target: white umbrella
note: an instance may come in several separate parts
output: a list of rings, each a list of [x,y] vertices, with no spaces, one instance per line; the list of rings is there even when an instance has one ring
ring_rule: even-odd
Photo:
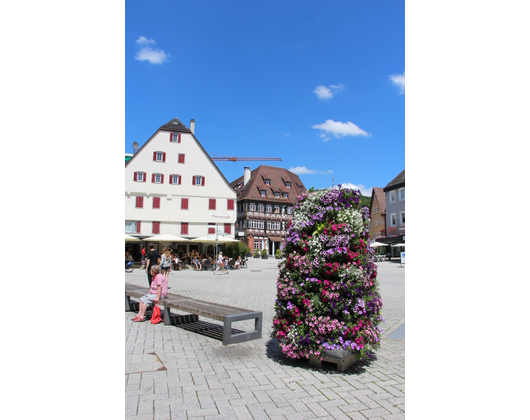
[[[381,246],[386,246],[388,245],[375,241],[374,242],[370,242],[370,247],[375,248],[377,248]]]
[[[214,243],[216,242],[216,238],[211,238],[207,236],[203,236],[190,240],[191,242],[210,243]],[[242,242],[238,240],[231,238],[227,238],[223,236],[218,236],[217,241],[218,243],[237,242]]]
[[[165,244],[169,244],[175,242],[188,242],[191,240],[176,235],[168,234],[160,234],[162,235],[158,235],[146,238],[143,239],[144,242],[159,242]]]
[[[125,234],[125,242],[143,242],[140,239],[129,235]]]
[[[399,243],[397,244],[393,244],[392,247],[405,246],[405,243]]]

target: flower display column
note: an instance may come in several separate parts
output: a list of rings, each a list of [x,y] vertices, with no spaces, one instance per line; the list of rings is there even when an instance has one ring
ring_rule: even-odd
[[[303,358],[321,361],[333,353],[351,354],[362,360],[370,356],[370,351],[379,348],[382,331],[379,324],[384,321],[382,315],[382,301],[378,291],[377,268],[373,262],[373,251],[369,246],[369,213],[366,207],[361,209],[359,203],[360,191],[342,188],[321,190],[314,193],[299,195],[293,214],[293,219],[282,247],[287,259],[279,264],[280,271],[277,283],[277,297],[271,337],[278,339],[280,348],[287,357],[296,359]]]

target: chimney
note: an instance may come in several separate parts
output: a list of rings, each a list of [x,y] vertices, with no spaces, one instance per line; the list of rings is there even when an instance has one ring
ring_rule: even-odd
[[[195,124],[195,120],[193,119],[191,119],[190,124],[190,129],[192,133],[193,134],[194,134]]]
[[[244,181],[243,185],[245,186],[250,179],[251,175],[251,171],[250,167],[244,167]]]

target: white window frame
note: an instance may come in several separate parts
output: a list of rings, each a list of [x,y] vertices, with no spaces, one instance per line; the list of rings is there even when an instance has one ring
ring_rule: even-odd
[[[137,222],[135,221],[125,221],[125,233],[137,233]]]
[[[280,209],[279,205],[275,205],[273,209],[273,213],[275,214],[279,214],[280,213]]]
[[[259,203],[257,207],[258,208],[258,212],[264,212],[264,205],[260,203]]]
[[[390,223],[391,227],[397,226],[397,222],[396,213],[391,213],[390,216]]]
[[[194,177],[194,183],[195,181],[194,185],[198,186],[202,186],[202,176],[198,175],[197,175],[195,176]]]
[[[137,172],[137,182],[144,182],[144,178],[145,174],[144,172]]]
[[[264,196],[266,196],[266,191],[264,190],[260,190],[261,197],[262,196],[266,197]]]
[[[270,179],[265,179],[265,185],[270,185]]]
[[[288,198],[288,193],[283,193],[283,198],[286,199]]]
[[[268,204],[267,204],[265,208],[265,211],[268,213],[272,213],[272,205]]]
[[[256,209],[256,204],[254,203],[249,203],[249,211],[255,211]]]
[[[376,209],[375,213],[378,213],[379,209],[377,205],[376,207]]]
[[[287,188],[291,188],[291,183],[289,182],[285,182],[286,189]]]
[[[172,184],[174,185],[178,185],[179,177],[179,175],[171,175],[172,177]]]
[[[390,191],[389,200],[390,203],[392,203],[396,202],[396,195],[395,190],[391,190],[393,191]]]
[[[287,210],[287,214],[292,214],[292,211],[293,207],[288,207]]]
[[[399,219],[400,225],[404,225],[405,223],[405,211],[402,211],[398,214],[400,214],[400,218]]]
[[[400,188],[398,191],[398,197],[399,201],[401,201],[405,200],[405,188]],[[403,198],[401,198],[401,192],[403,192]]]
[[[154,183],[161,183],[162,181],[162,174],[156,174],[155,172],[154,176],[155,175]]]
[[[159,162],[163,162],[163,156],[164,152],[157,151],[156,154],[156,161]]]
[[[274,193],[276,198],[279,198],[280,197],[280,193],[278,192],[276,192]]]

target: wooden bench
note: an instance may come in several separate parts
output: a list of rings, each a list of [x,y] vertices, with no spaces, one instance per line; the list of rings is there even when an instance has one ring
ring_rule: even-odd
[[[168,293],[167,298],[159,300],[159,305],[164,307],[163,313],[164,325],[171,325],[171,309],[182,311],[194,316],[179,316],[180,323],[190,323],[197,322],[199,316],[201,316],[223,322],[223,345],[233,344],[256,339],[260,339],[262,335],[262,312],[215,303],[200,300],[172,293]],[[149,288],[125,283],[125,311],[132,311],[130,297],[138,299],[149,293]],[[237,321],[248,320],[254,319],[254,330],[246,332],[240,332],[232,333],[232,323]]]

